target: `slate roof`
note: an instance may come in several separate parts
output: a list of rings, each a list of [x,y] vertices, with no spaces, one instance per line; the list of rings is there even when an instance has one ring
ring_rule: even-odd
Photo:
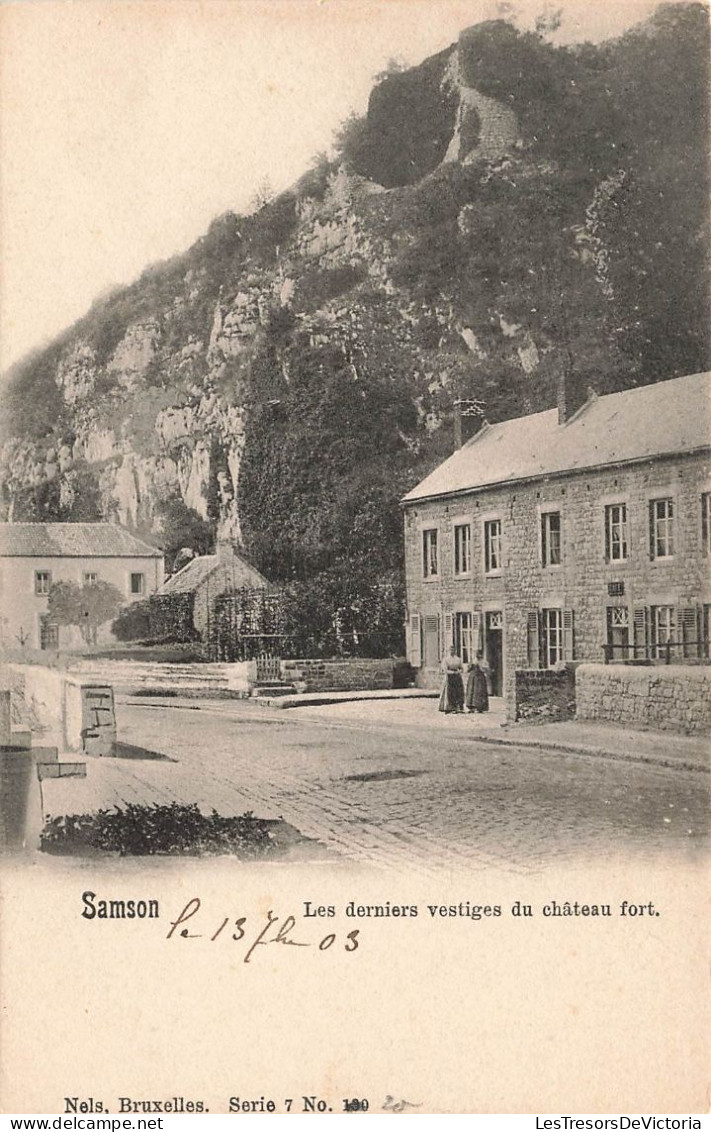
[[[194,558],[175,574],[166,581],[158,592],[162,594],[194,592],[220,565],[220,561],[217,555],[206,555]],[[239,573],[248,576],[250,584],[256,588],[267,587],[267,581],[257,570],[235,555],[235,566],[238,566]],[[227,562],[223,564],[228,571],[231,565]]]
[[[404,503],[523,480],[704,449],[711,446],[711,372],[682,377],[591,399],[562,426],[556,409],[486,426],[405,496]]]
[[[163,558],[162,551],[144,542],[120,526],[108,523],[21,523],[0,523],[0,557],[58,557],[101,558],[128,557]]]

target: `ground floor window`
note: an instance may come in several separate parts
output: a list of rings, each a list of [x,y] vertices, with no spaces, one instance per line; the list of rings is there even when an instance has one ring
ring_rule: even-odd
[[[453,643],[457,653],[465,665],[471,664],[475,656],[476,647],[473,637],[473,617],[471,612],[456,612],[453,618]]]
[[[664,657],[666,650],[664,645],[675,640],[675,614],[674,607],[670,605],[651,606],[651,642],[653,655],[659,658]]]
[[[545,668],[551,668],[562,662],[564,657],[563,642],[563,611],[559,609],[542,609],[541,614],[541,666]]]
[[[59,646],[58,633],[59,635],[59,629],[58,625],[50,622],[47,614],[40,616],[40,648],[43,650],[56,650]]]

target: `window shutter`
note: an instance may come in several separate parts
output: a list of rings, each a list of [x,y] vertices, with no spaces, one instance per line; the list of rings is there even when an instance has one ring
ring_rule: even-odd
[[[481,627],[482,620],[481,613],[476,610],[472,612],[472,634],[471,641],[473,656],[474,659],[478,651],[482,650],[482,643],[481,638],[482,634]]]
[[[656,548],[655,545],[655,532],[656,528],[655,519],[655,506],[653,501],[650,501],[649,505],[649,554],[650,560],[654,560]]]
[[[563,610],[563,660],[569,661],[574,659],[574,612],[571,610]]]
[[[540,667],[539,638],[539,615],[537,611],[532,611],[528,613],[527,624],[527,633],[528,663],[530,668],[536,669]]]
[[[451,612],[444,615],[444,627],[443,652],[444,656],[448,655],[450,648],[454,645],[453,628],[453,620]]]
[[[635,607],[633,615],[633,632],[634,658],[646,657],[647,653],[648,637],[648,609],[645,607]]]
[[[409,660],[411,665],[416,668],[421,667],[422,663],[421,619],[420,614],[412,613],[410,620],[409,645]]]

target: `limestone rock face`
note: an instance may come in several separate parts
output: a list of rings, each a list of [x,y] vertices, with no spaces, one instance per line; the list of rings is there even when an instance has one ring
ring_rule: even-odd
[[[700,41],[698,5],[681,4],[634,37],[579,51],[559,49],[500,20],[470,28],[452,45],[414,68],[389,70],[375,85],[365,116],[350,123],[333,159],[321,158],[296,184],[248,216],[227,212],[184,254],[146,270],[138,282],[103,299],[46,350],[26,360],[10,381],[0,455],[0,513],[8,518],[70,517],[83,496],[99,499],[104,517],[160,533],[162,507],[179,499],[233,540],[250,527],[244,484],[265,485],[253,453],[278,468],[281,454],[273,437],[297,438],[317,470],[324,453],[306,428],[326,402],[345,431],[331,447],[348,451],[355,428],[379,438],[383,418],[390,422],[383,460],[404,454],[412,484],[447,454],[455,399],[481,400],[491,421],[551,407],[558,369],[573,357],[586,381],[635,384],[705,368],[706,333],[693,323],[701,294],[698,241],[707,215],[694,213],[701,177],[681,106],[698,76],[691,64],[679,92],[643,90],[640,59],[673,45],[679,59]],[[612,138],[633,78],[655,112],[637,137],[644,115],[637,105],[619,138]],[[666,276],[688,291],[666,302]],[[665,224],[644,226],[650,200]],[[303,490],[316,492],[325,477],[316,473]],[[605,130],[613,141],[600,152]]]

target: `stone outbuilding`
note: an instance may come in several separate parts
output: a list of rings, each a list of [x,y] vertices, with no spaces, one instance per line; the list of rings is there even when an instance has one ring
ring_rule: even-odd
[[[215,602],[220,596],[243,589],[267,590],[269,586],[267,579],[240,556],[229,542],[219,542],[214,554],[195,557],[167,580],[158,592],[157,597],[176,594],[193,594],[193,626],[203,641],[209,640]]]

